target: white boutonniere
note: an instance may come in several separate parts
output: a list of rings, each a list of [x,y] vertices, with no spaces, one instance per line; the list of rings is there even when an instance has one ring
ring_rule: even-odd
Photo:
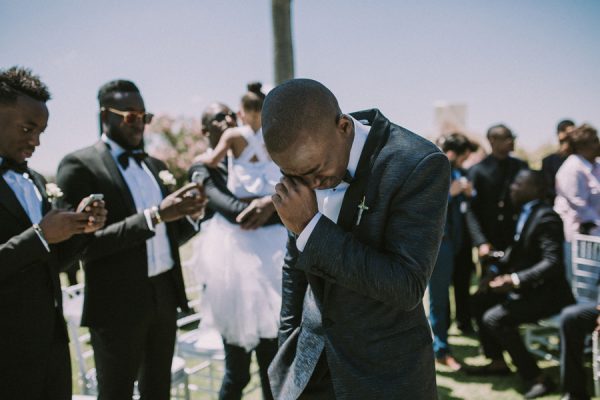
[[[49,199],[51,200],[55,200],[59,198],[63,197],[63,193],[60,187],[54,183],[47,183],[45,187],[46,193]]]
[[[167,170],[163,170],[159,172],[159,177],[164,185],[167,186],[173,186],[177,184],[175,177]]]

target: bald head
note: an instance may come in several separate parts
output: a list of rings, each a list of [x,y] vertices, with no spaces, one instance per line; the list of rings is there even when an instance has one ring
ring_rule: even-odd
[[[322,84],[314,80],[308,79],[291,79],[273,89],[265,99],[262,111],[262,123],[264,140],[269,153],[279,153],[293,146],[301,136],[308,140],[310,136],[323,135],[332,130],[328,126],[334,127],[341,112],[337,100],[332,92]],[[309,139],[319,139],[314,136]]]

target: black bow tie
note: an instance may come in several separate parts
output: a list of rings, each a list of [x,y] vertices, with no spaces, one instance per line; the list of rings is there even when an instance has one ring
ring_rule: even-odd
[[[27,164],[27,161],[21,162],[23,163],[18,163],[11,159],[6,158],[5,157],[0,165],[0,173],[4,174],[3,173],[9,171],[7,170],[11,170],[21,174],[28,173],[29,171]]]
[[[129,158],[133,158],[140,167],[143,161],[149,155],[142,150],[135,150],[133,151],[126,151],[120,154],[117,159],[119,163],[123,169],[127,169],[129,165]]]

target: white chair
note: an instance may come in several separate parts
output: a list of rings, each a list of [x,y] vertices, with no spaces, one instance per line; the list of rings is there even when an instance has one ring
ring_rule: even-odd
[[[77,367],[78,381],[82,394],[88,396],[94,396],[98,395],[97,386],[96,371],[94,365],[93,354],[93,350],[90,345],[90,335],[88,329],[80,326],[83,303],[84,284],[79,284],[68,287],[62,287],[64,314],[71,339],[72,346],[77,360]],[[171,394],[173,398],[190,400],[188,375],[183,358],[175,356],[172,363],[171,370]],[[139,398],[136,385],[134,398]]]
[[[572,241],[572,276],[571,287],[577,303],[597,302],[598,296],[598,284],[600,277],[600,237],[576,234]]]

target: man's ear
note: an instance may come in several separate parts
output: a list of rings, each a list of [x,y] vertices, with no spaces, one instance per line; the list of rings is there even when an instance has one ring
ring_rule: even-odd
[[[338,119],[338,124],[337,122],[338,129],[346,135],[348,135],[352,133],[354,127],[351,118],[347,115],[342,113]]]

